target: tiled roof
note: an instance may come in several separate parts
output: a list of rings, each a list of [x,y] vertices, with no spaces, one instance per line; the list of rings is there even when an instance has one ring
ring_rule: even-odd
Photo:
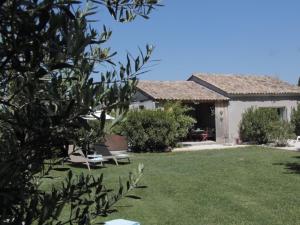
[[[300,95],[300,89],[299,87],[280,80],[274,77],[266,76],[260,76],[232,75],[228,75],[197,73],[199,74],[193,74],[195,77],[210,84],[223,91],[229,94],[240,95],[250,94],[255,95],[280,95],[293,94]]]
[[[229,100],[226,97],[196,83],[192,81],[146,81],[142,80],[144,81],[139,81],[137,88],[146,94],[156,100],[171,100],[192,101],[216,101]]]

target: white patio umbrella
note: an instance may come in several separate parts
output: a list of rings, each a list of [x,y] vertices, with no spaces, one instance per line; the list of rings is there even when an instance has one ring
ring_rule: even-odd
[[[102,111],[100,110],[97,111],[94,112],[94,113],[82,116],[80,116],[84,119],[89,120],[97,120],[98,117],[100,119]],[[107,114],[105,116],[106,121],[107,120],[114,120],[115,118]]]

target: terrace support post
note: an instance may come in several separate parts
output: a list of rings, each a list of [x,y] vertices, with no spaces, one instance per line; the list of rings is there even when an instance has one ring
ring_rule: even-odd
[[[216,142],[222,144],[224,144],[230,142],[229,137],[229,123],[228,108],[229,102],[225,101],[217,101],[219,102],[215,102],[215,116],[216,136]]]

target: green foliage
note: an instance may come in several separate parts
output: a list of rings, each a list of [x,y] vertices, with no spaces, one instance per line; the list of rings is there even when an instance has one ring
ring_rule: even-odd
[[[138,183],[142,177],[144,168],[143,164],[138,164],[138,170],[131,173],[130,172],[128,180],[125,184],[119,179],[119,189],[115,193],[105,187],[103,180],[103,173],[99,176],[86,175],[82,174],[75,176],[70,169],[67,176],[60,186],[53,188],[48,192],[31,190],[31,196],[28,200],[22,207],[23,213],[15,215],[13,218],[9,217],[5,217],[9,214],[9,208],[2,208],[1,219],[6,221],[10,224],[22,224],[22,220],[26,222],[25,224],[61,224],[60,216],[63,211],[68,211],[68,219],[63,223],[68,224],[92,224],[93,220],[95,220],[97,216],[107,216],[110,212],[114,204],[123,197],[127,197],[129,192],[138,187]],[[48,175],[52,168],[48,168],[47,173],[40,176],[34,175],[33,184],[39,190],[40,180],[45,179],[50,180],[54,178],[54,177]]]
[[[243,141],[248,141],[263,144],[267,143],[269,140],[269,129],[271,122],[279,121],[279,117],[277,112],[276,109],[268,108],[253,108],[253,107],[249,109],[243,114],[242,120],[240,126],[240,134]]]
[[[37,187],[33,182],[35,174],[43,169],[45,159],[59,157],[67,145],[68,140],[72,140],[77,144],[81,144],[80,139],[84,130],[90,131],[91,127],[81,116],[92,112],[97,106],[101,107],[103,113],[99,119],[101,123],[100,129],[104,128],[105,113],[115,109],[126,111],[137,82],[137,75],[144,72],[144,65],[149,61],[152,50],[151,46],[146,46],[146,52],[135,58],[127,54],[126,63],[114,63],[113,57],[116,53],[105,47],[112,34],[104,25],[102,31],[91,27],[91,16],[95,16],[99,7],[104,7],[111,13],[114,18],[122,22],[132,21],[136,15],[147,17],[154,7],[158,5],[157,1],[109,0],[80,1],[66,0],[43,0],[39,1],[31,0],[0,1],[0,153],[0,200],[1,204],[0,215],[0,224],[7,220],[14,224],[21,224],[22,220],[29,224],[35,220],[41,219],[43,215],[37,213],[35,206],[39,200]],[[93,80],[92,76],[97,77],[97,81]],[[104,68],[111,68],[108,72]]]
[[[272,121],[269,126],[268,129],[268,140],[274,143],[275,143],[276,146],[286,146],[287,144],[287,140],[290,139],[295,139],[296,136],[294,132],[294,127],[291,123],[284,121],[279,120],[277,121]]]
[[[292,123],[294,127],[294,131],[297,136],[299,136],[300,134],[300,104],[298,104],[296,110],[295,107],[292,111],[291,118],[291,123]]]
[[[126,121],[123,126],[124,133],[128,138],[129,143],[133,151],[161,151],[166,149],[170,145],[174,142],[174,136],[172,133],[175,129],[175,125],[170,117],[168,117],[168,114],[161,110],[149,110],[135,111],[137,110],[128,112]]]
[[[165,151],[169,147],[175,146],[176,142],[182,138],[186,136],[189,129],[195,123],[194,119],[186,115],[186,113],[189,109],[180,105],[179,103],[172,104],[168,103],[162,111],[161,109],[155,110],[134,110],[129,112],[125,121],[122,125],[122,129],[124,133],[124,135],[128,137],[128,140],[132,150],[137,152],[144,151]]]
[[[124,185],[120,178],[119,181],[119,188],[116,193],[110,192],[112,191],[106,188],[103,182],[103,174],[97,177],[90,175],[86,175],[82,174],[74,176],[71,170],[68,173],[67,177],[60,187],[52,188],[51,192],[38,192],[35,196],[29,203],[35,210],[32,212],[38,215],[38,224],[60,224],[59,217],[62,212],[67,210],[69,218],[65,223],[73,224],[93,224],[93,222],[97,216],[107,216],[116,202],[122,198],[128,195],[129,192],[136,188],[143,174],[144,165],[139,164],[137,172],[129,174],[128,180]],[[26,219],[33,216],[27,214]],[[21,217],[18,221],[22,221]],[[49,175],[47,178],[51,178]]]
[[[106,121],[103,129],[101,120],[88,120],[87,122],[86,120],[87,126],[85,127],[83,127],[76,130],[75,136],[77,137],[76,144],[77,146],[81,146],[84,149],[88,149],[90,144],[98,143],[102,143],[102,142],[104,139],[105,132],[106,132],[104,128],[108,126]]]
[[[187,113],[192,110],[192,109],[186,106],[184,106],[178,102],[169,102],[164,105],[164,110],[166,110],[169,114],[170,117],[172,117],[176,127],[176,131],[175,136],[176,141],[177,141],[182,138],[186,137],[187,134],[189,130],[196,122],[197,121],[193,118],[189,116],[187,116]]]

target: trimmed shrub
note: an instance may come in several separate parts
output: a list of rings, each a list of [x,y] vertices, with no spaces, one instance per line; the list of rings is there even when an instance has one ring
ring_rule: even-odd
[[[189,128],[191,128],[195,122],[195,120],[185,114],[189,109],[180,105],[181,104],[175,103],[177,104],[167,104],[164,110],[160,109],[158,110],[137,110],[129,111],[126,119],[123,123],[121,127],[122,127],[123,134],[127,136],[130,145],[132,150],[136,152],[147,151],[153,152],[154,151],[166,151],[170,147],[174,147],[177,141],[186,136],[188,132]]]
[[[269,141],[273,142],[277,146],[286,146],[287,144],[287,140],[290,139],[294,139],[296,135],[294,133],[294,127],[291,123],[284,121],[280,121],[282,120],[278,121],[274,121],[270,123],[268,130],[268,137]]]
[[[269,142],[269,138],[270,124],[273,122],[279,121],[280,119],[276,109],[268,108],[252,108],[254,107],[250,108],[243,114],[241,123],[240,128],[240,135],[242,140],[245,141],[250,142],[254,142],[260,144],[264,144]]]
[[[291,119],[291,123],[292,123],[294,127],[294,131],[297,136],[299,136],[300,134],[300,104],[298,104],[296,109],[294,108],[292,112]]]

